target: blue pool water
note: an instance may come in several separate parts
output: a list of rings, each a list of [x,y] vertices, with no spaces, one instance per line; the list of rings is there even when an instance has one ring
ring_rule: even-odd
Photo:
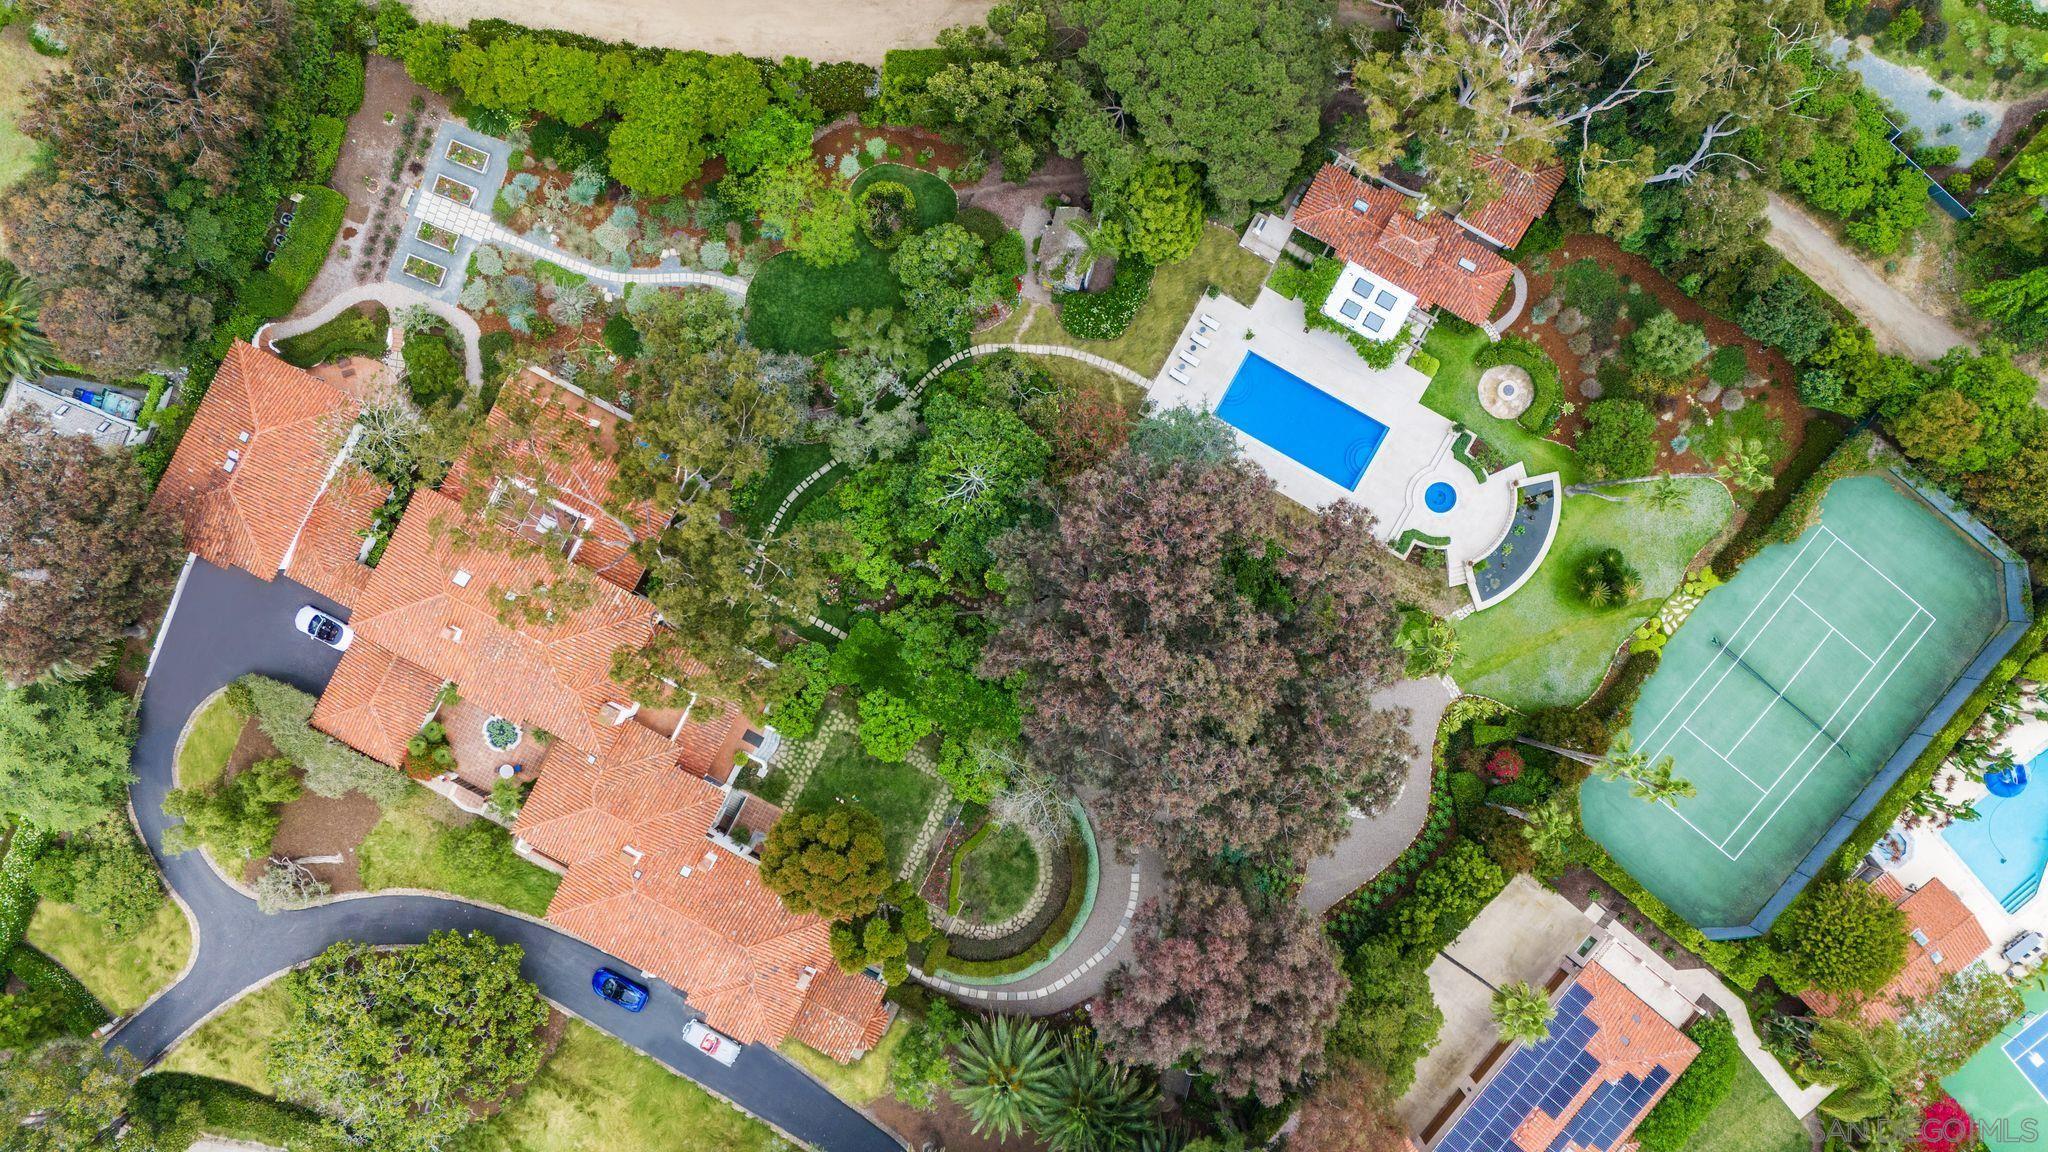
[[[1347,490],[1356,486],[1388,432],[1385,425],[1256,354],[1247,352],[1214,415],[1257,440],[1277,450]]]
[[[2023,906],[2037,894],[2044,867],[2048,869],[2048,785],[2041,778],[2048,765],[2048,753],[2041,754],[2027,766],[2031,782],[2015,797],[1985,796],[1975,804],[1981,818],[1951,823],[1941,834],[1987,888],[2011,912]]]
[[[1455,506],[1457,497],[1455,488],[1449,483],[1440,481],[1431,483],[1424,492],[1425,505],[1431,512],[1441,514],[1449,511]]]

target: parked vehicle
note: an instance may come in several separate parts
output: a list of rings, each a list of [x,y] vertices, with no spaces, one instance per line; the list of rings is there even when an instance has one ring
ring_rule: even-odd
[[[345,651],[353,640],[354,632],[350,626],[325,614],[314,606],[308,605],[300,609],[295,618],[295,627],[302,633],[338,651]]]
[[[641,1012],[648,1000],[648,989],[643,985],[607,967],[601,967],[594,972],[591,983],[593,991],[601,998],[611,1002],[629,1012]]]
[[[683,1029],[683,1038],[701,1052],[724,1065],[731,1066],[736,1062],[742,1047],[739,1043],[709,1028],[700,1021],[692,1020]]]

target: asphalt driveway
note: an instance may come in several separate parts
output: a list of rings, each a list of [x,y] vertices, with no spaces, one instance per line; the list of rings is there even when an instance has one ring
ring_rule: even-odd
[[[734,1067],[723,1066],[681,1041],[682,1023],[699,1015],[679,992],[656,983],[646,1011],[630,1015],[596,998],[589,988],[590,973],[603,964],[631,973],[635,967],[540,923],[447,898],[399,895],[350,897],[312,908],[267,916],[194,853],[165,858],[160,847],[167,819],[160,806],[173,781],[173,751],[186,718],[206,697],[245,673],[263,673],[317,694],[332,674],[340,655],[293,631],[292,615],[309,602],[345,619],[345,610],[283,577],[268,583],[199,561],[187,576],[142,699],[131,798],[143,834],[170,884],[197,920],[197,957],[185,977],[117,1029],[106,1041],[151,1064],[208,1015],[245,989],[310,959],[336,941],[351,940],[390,945],[418,943],[438,929],[479,930],[524,947],[523,973],[551,1000],[762,1119],[827,1152],[899,1152],[899,1141],[766,1046],[747,1045]]]

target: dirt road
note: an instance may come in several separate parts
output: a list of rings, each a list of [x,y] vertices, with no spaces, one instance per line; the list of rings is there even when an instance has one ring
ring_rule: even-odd
[[[645,46],[774,57],[797,55],[820,61],[853,60],[879,65],[888,49],[930,46],[941,28],[981,21],[994,0],[833,0],[822,4],[809,0],[759,0],[740,6],[721,0],[409,0],[412,8],[421,18],[457,24],[480,18],[499,18],[530,26],[567,30],[603,40],[622,40]]]
[[[1932,362],[1959,344],[1975,348],[1977,343],[1941,317],[1932,315],[1883,279],[1806,212],[1775,193],[1770,196],[1766,215],[1771,225],[1768,242],[1871,328],[1879,349]]]

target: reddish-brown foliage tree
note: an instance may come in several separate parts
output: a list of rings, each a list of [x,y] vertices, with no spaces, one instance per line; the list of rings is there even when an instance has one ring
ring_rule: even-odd
[[[1297,1128],[1287,1141],[1288,1152],[1399,1152],[1408,1145],[1405,1131],[1392,1111],[1393,1101],[1384,1071],[1356,1061],[1345,1061],[1333,1066],[1303,1103]]]
[[[1070,476],[1098,465],[1123,447],[1128,442],[1131,425],[1130,415],[1098,391],[1067,390],[1058,395],[1056,412],[1045,434],[1052,447],[1052,470],[1056,478]]]
[[[1483,764],[1483,772],[1491,780],[1498,783],[1506,783],[1518,779],[1525,767],[1525,761],[1518,751],[1510,746],[1504,745],[1495,749]]]
[[[150,484],[129,453],[104,451],[86,438],[54,434],[39,418],[16,412],[0,425],[0,677],[17,684],[37,678],[60,664],[91,666],[168,586],[180,563],[179,531],[173,522],[148,507]]]
[[[1263,474],[1242,463],[1155,465],[1129,451],[1074,479],[1053,523],[1012,534],[1001,550],[1014,595],[1009,618],[986,652],[985,675],[1026,674],[1027,733],[1035,755],[1069,786],[1099,790],[1095,811],[1113,839],[1156,845],[1182,858],[1205,858],[1231,848],[1262,862],[1297,862],[1319,855],[1342,838],[1350,805],[1369,806],[1390,798],[1413,750],[1396,713],[1372,708],[1370,694],[1398,676],[1403,663],[1391,643],[1398,614],[1364,512],[1346,503],[1309,518],[1287,508]]]
[[[1136,937],[1136,959],[1110,976],[1096,1022],[1103,1039],[1120,1059],[1166,1068],[1192,1052],[1201,1071],[1216,1076],[1222,1092],[1274,1104],[1322,1066],[1325,1034],[1336,1018],[1349,985],[1338,969],[1336,951],[1317,922],[1284,897],[1255,909],[1236,886],[1195,877],[1180,885],[1170,906],[1148,905],[1141,914]]]

